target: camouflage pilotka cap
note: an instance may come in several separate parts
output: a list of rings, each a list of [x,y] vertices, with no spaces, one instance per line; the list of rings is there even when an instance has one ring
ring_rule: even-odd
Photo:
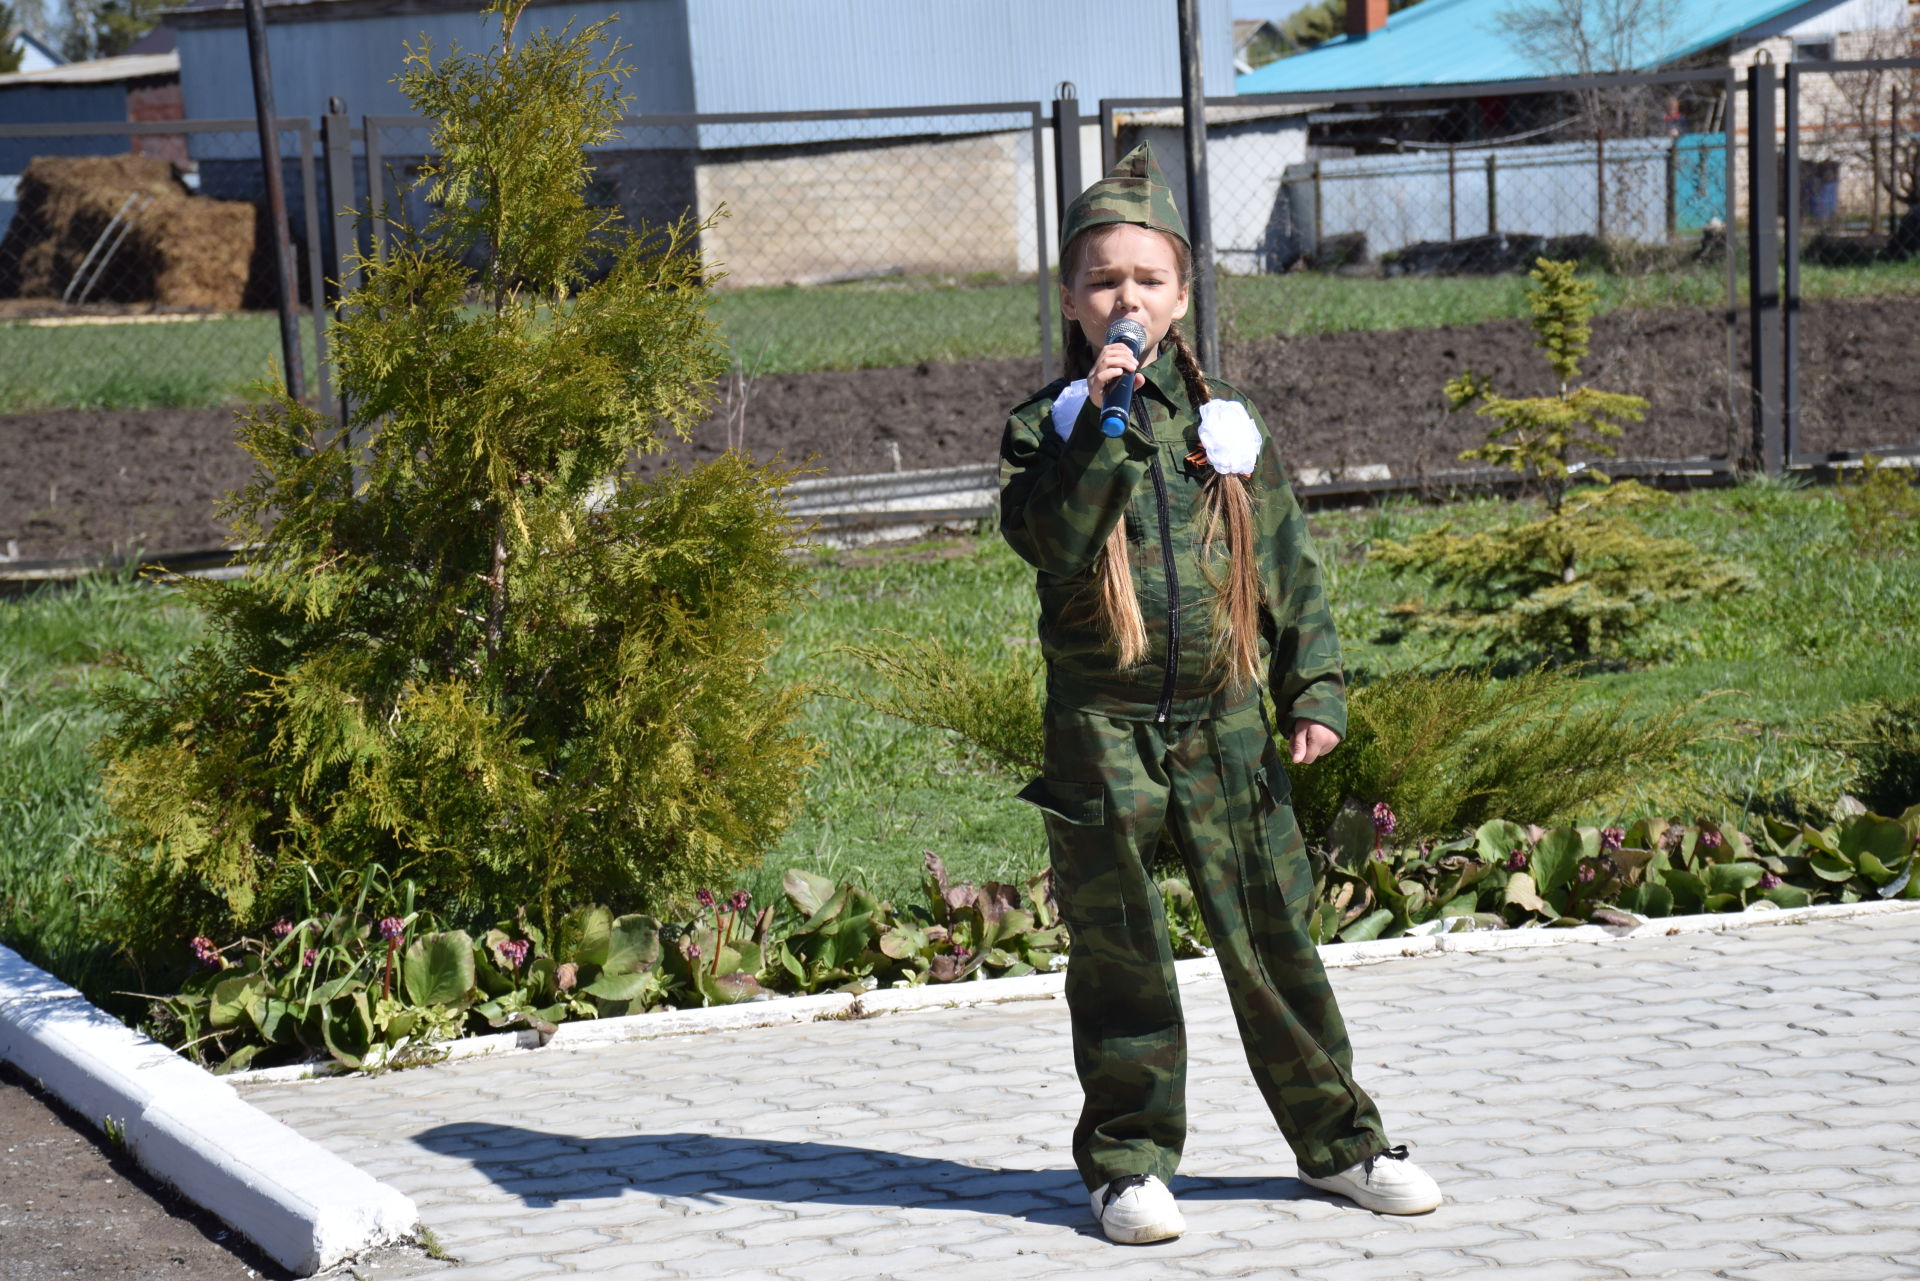
[[[1060,243],[1062,251],[1077,234],[1089,228],[1110,223],[1130,223],[1168,232],[1190,246],[1190,240],[1172,193],[1147,143],[1142,143],[1121,159],[1107,175],[1087,188],[1069,206],[1061,222]]]

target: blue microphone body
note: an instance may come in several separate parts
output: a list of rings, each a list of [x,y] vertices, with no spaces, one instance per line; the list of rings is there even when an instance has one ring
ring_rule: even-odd
[[[1134,376],[1129,374],[1116,379],[1110,385],[1103,403],[1100,423],[1103,434],[1109,438],[1120,436],[1125,430],[1130,415],[1134,386]],[[1145,347],[1147,335],[1143,326],[1132,320],[1123,319],[1114,322],[1109,328],[1106,337],[1107,346],[1116,343],[1124,344],[1138,361]]]

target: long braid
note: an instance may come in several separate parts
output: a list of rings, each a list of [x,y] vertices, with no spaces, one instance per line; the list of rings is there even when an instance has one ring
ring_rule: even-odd
[[[1202,535],[1202,567],[1215,591],[1211,670],[1224,669],[1229,686],[1237,690],[1260,682],[1261,673],[1258,652],[1260,589],[1253,544],[1253,510],[1247,478],[1213,471],[1205,481],[1206,517]],[[1214,398],[1203,371],[1177,323],[1167,332],[1177,367],[1196,408]],[[1217,536],[1225,525],[1228,565],[1224,583],[1212,565]]]
[[[1129,543],[1124,515],[1109,535],[1096,562],[1094,610],[1108,636],[1120,669],[1138,666],[1146,657],[1148,642],[1144,618],[1133,582]],[[1084,378],[1090,372],[1095,351],[1078,324],[1062,316],[1064,374],[1069,379]],[[1084,235],[1071,245],[1061,271],[1069,276],[1077,267],[1077,249],[1084,240]]]

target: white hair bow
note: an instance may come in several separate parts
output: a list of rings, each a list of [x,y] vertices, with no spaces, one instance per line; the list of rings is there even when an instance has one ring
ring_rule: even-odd
[[[1261,439],[1259,429],[1244,405],[1236,401],[1215,399],[1200,406],[1199,438],[1210,465],[1218,472],[1225,474],[1251,475],[1259,454]]]

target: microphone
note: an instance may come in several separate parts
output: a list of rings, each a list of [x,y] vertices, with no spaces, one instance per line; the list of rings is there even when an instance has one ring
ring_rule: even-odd
[[[1103,434],[1109,438],[1120,436],[1125,430],[1130,415],[1134,386],[1134,375],[1130,373],[1117,378],[1110,385],[1103,403],[1100,423]],[[1135,358],[1139,359],[1145,347],[1147,334],[1143,326],[1135,321],[1121,318],[1113,323],[1107,331],[1106,344],[1120,343],[1126,345]]]

